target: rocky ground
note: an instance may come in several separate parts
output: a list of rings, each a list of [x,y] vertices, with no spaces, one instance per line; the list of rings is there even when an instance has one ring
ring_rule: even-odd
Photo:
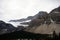
[[[60,32],[60,24],[51,23],[50,25],[44,24],[43,24],[39,26],[35,26],[31,28],[26,29],[23,31],[33,32],[31,33],[36,33],[47,34],[52,34],[54,30],[57,34]]]

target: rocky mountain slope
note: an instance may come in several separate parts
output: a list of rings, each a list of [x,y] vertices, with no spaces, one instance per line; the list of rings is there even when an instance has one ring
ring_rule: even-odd
[[[0,34],[8,33],[13,32],[14,32],[15,28],[16,29],[12,24],[6,23],[5,22],[0,20]]]
[[[35,26],[31,28],[25,29],[24,31],[35,33],[47,34],[52,34],[54,30],[58,35],[60,31],[60,24],[51,23],[50,25],[44,24],[43,24],[39,26]]]
[[[60,7],[53,9],[48,15],[46,12],[40,12],[36,15],[34,20],[31,20],[30,25],[32,25],[32,26],[29,26],[29,28],[25,29],[25,31],[28,31],[28,32],[33,32],[33,33],[52,34],[54,30],[58,34],[60,32]],[[41,24],[41,22],[43,21],[45,23]],[[44,19],[44,20],[41,20],[41,19]],[[44,13],[45,15],[43,15]],[[37,20],[40,20],[40,21]],[[40,22],[40,21],[42,21]],[[41,16],[40,15],[41,15]],[[40,24],[39,23],[40,23]],[[34,24],[35,24],[35,25]],[[38,24],[39,24],[39,25]],[[33,26],[34,25],[34,26]],[[37,26],[38,25],[38,26]]]

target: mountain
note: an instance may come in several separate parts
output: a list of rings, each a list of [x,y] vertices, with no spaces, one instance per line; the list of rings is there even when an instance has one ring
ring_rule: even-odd
[[[29,16],[27,18],[18,19],[18,20],[11,20],[9,22],[23,22],[23,23],[20,23],[25,25],[25,24],[27,24],[31,26],[33,25],[39,24],[40,25],[42,23],[50,24],[50,18],[49,18],[49,14],[46,12],[45,11],[41,11],[37,13],[36,15],[33,16]],[[30,22],[23,22],[23,21],[31,20]],[[36,24],[34,23],[37,22]],[[38,21],[40,21],[38,22]],[[33,24],[32,24],[33,23]],[[31,24],[31,25],[30,24]]]
[[[27,20],[24,18],[16,20],[11,20],[8,22],[19,22]]]
[[[28,24],[30,26],[26,27],[25,29],[24,26],[19,26],[16,28],[13,25],[4,22],[6,22],[0,21],[0,34],[3,34],[3,35],[0,35],[0,38],[5,38],[6,37],[6,38],[43,38],[41,40],[47,39],[48,38],[46,34],[48,34],[48,35],[51,34],[50,37],[51,37],[52,34],[53,34],[53,31],[55,35],[55,31],[57,35],[60,35],[59,33],[60,33],[60,23],[59,22],[60,22],[60,7],[53,9],[50,13],[48,13],[44,11],[41,11],[36,14],[36,15],[33,16],[30,16],[26,18],[20,19],[19,20],[10,20],[10,22],[20,22],[20,21],[26,21],[26,20],[30,20],[31,19],[31,21],[30,22],[25,22],[20,24],[25,24],[25,25]],[[7,33],[5,34],[5,33]],[[55,38],[55,36],[54,37]],[[54,40],[52,39],[52,40]],[[53,21],[53,22],[52,21]],[[43,35],[42,34],[43,34]],[[44,34],[45,34],[45,35]],[[43,36],[44,35],[44,36]],[[53,36],[52,36],[53,37]]]
[[[5,23],[5,22],[0,20],[0,34],[8,33],[13,32],[14,32],[16,28],[11,24],[7,23]]]
[[[53,30],[54,31],[58,34],[60,33],[60,7],[53,9],[49,14],[46,12],[40,12],[34,16],[34,17],[29,24],[29,27],[24,30],[25,31],[36,33],[48,34],[52,34]],[[52,23],[52,21],[53,21],[53,22]]]
[[[34,18],[30,21],[29,25],[30,27],[34,26],[38,26],[45,23],[48,24],[50,24],[51,23],[50,18],[48,13],[44,11],[42,11],[38,12],[35,16],[34,14]]]
[[[22,26],[18,26],[17,29],[15,31],[13,31],[14,30],[14,27],[11,24],[5,23],[6,22],[0,21],[0,26],[1,28],[0,28],[0,39],[20,39],[20,38],[31,38],[31,39],[36,39],[36,40],[39,39],[39,40],[42,40],[43,39],[43,40],[58,40],[59,39],[59,36],[56,35],[55,32],[53,33],[53,31],[59,32],[60,31],[60,24],[50,24],[50,25],[43,24],[39,26],[35,26],[35,28],[33,27],[28,30],[28,29],[24,29],[24,27]],[[13,29],[13,30],[10,30],[10,29]],[[23,28],[23,30],[21,30]],[[17,30],[18,28],[19,30]],[[6,31],[9,30],[9,31]],[[8,29],[6,30],[6,29]],[[1,31],[1,30],[3,30]],[[2,32],[4,32],[2,33]],[[52,32],[52,34],[51,33]],[[36,39],[36,38],[38,38]],[[20,28],[21,28],[21,29]],[[10,32],[9,31],[10,31]],[[13,32],[12,32],[13,31]],[[8,32],[9,32],[9,33]]]
[[[39,11],[35,16],[34,14],[34,18],[38,18],[39,19],[44,18],[48,16],[48,13],[44,11]]]
[[[16,31],[24,30],[26,28],[23,26],[17,26]]]
[[[30,22],[24,22],[20,24],[24,24],[27,25],[27,24],[32,27],[33,26],[37,26],[44,23],[49,24],[51,23],[49,14],[48,13],[44,11],[41,11],[39,12],[35,15],[33,17]],[[27,17],[30,18],[32,17]]]
[[[29,23],[26,22],[26,23],[22,23],[22,24],[28,24],[29,26],[26,29],[24,29],[24,31],[33,32],[33,33],[42,33],[42,34],[49,34],[50,33],[50,34],[54,31],[56,31],[56,33],[59,33],[60,32],[59,30],[60,30],[60,27],[59,26],[60,26],[60,24],[57,24],[58,22],[60,22],[60,7],[53,9],[50,13],[48,13],[44,11],[41,11],[37,13],[36,15],[34,15]],[[30,18],[29,16],[28,18]],[[54,21],[52,22],[52,21]],[[53,23],[53,22],[55,22]]]
[[[30,20],[33,19],[34,16],[28,16],[26,19]]]
[[[57,23],[60,23],[60,6],[54,9],[49,13],[51,17],[52,20]]]
[[[24,23],[20,23],[20,24],[29,25],[29,22],[22,22]]]
[[[26,18],[24,18],[16,20],[11,20],[8,22],[21,22],[25,21],[30,20],[34,17],[33,16],[29,16]]]

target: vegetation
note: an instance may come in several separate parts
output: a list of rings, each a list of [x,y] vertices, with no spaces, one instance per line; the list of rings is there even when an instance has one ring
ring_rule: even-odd
[[[35,39],[42,40],[59,40],[60,33],[58,37],[58,34],[57,36],[54,30],[53,34],[36,34],[24,31],[20,30],[22,31],[16,31],[14,32],[1,35],[0,34],[0,39],[33,39],[37,40]]]

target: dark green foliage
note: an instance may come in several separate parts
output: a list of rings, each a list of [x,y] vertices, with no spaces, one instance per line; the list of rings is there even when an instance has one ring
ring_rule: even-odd
[[[2,35],[0,35],[0,39],[33,39],[38,40],[36,39],[41,40],[59,40],[59,35],[58,37],[55,33],[55,31],[52,36],[54,37],[49,37],[49,35],[47,34],[36,34],[24,31],[16,31],[14,32]]]
[[[0,35],[0,38],[44,38],[48,36],[47,34],[43,35],[45,34],[41,35],[43,34],[36,34],[24,31],[17,31],[15,32],[2,35]]]
[[[57,35],[55,31],[53,31],[53,40],[59,40],[59,36]]]

